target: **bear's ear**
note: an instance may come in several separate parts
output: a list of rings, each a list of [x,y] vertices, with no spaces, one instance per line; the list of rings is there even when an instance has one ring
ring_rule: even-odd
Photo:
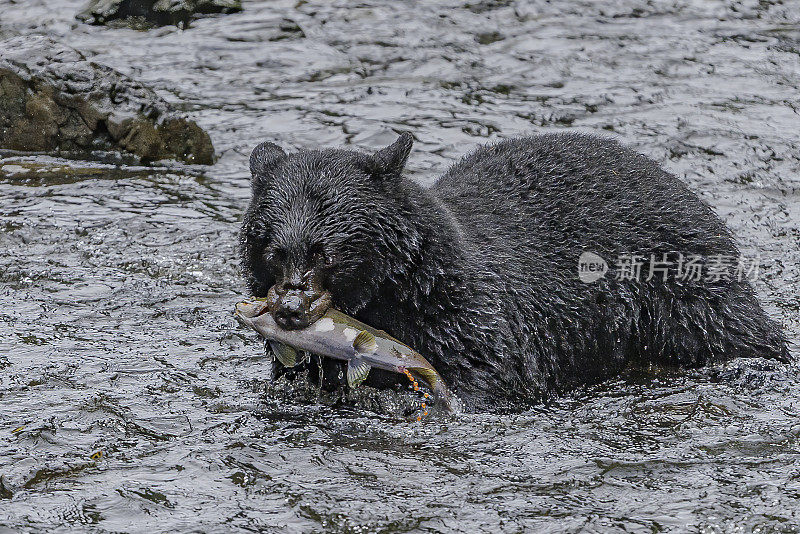
[[[372,157],[374,164],[373,175],[378,178],[391,177],[399,177],[404,167],[413,144],[413,136],[409,133],[404,131],[394,143],[376,152]]]
[[[254,197],[260,192],[266,179],[273,174],[276,168],[288,158],[287,154],[278,146],[269,142],[261,142],[252,152],[250,158],[251,186]]]

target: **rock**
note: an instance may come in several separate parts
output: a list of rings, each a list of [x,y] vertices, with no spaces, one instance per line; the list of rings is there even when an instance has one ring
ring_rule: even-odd
[[[169,104],[145,86],[109,67],[89,61],[80,52],[43,37],[35,38],[26,36],[0,41],[0,50],[5,51],[0,58],[0,147],[23,151],[58,152],[87,152],[95,150],[118,150],[134,154],[143,162],[165,159],[177,159],[188,163],[213,164],[214,152],[209,135],[195,123],[173,111]]]
[[[100,25],[119,20],[138,25],[139,21],[147,25],[154,25],[159,26],[173,24],[187,26],[192,17],[199,14],[230,13],[242,11],[241,0],[90,0],[88,5],[79,13],[77,17],[87,23]]]

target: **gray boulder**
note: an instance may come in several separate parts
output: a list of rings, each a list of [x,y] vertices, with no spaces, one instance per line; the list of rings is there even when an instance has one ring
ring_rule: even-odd
[[[242,10],[241,0],[90,0],[88,4],[78,15],[78,19],[91,24],[105,24],[116,21],[136,25],[180,25],[187,26],[192,17],[203,14],[238,12]]]
[[[214,152],[209,135],[194,122],[177,113],[152,90],[111,68],[88,60],[80,52],[43,37],[16,37],[0,42],[0,123],[0,148],[24,151],[82,153],[98,150],[118,150],[136,155],[143,162],[165,159],[177,159],[188,163],[213,164]]]

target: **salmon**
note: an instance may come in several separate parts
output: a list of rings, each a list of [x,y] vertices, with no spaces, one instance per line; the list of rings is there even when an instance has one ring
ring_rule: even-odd
[[[373,367],[412,376],[424,382],[430,389],[435,399],[450,412],[454,411],[453,396],[438,372],[422,355],[385,332],[371,327],[333,308],[329,308],[322,317],[307,327],[299,330],[288,330],[280,328],[269,311],[267,300],[257,299],[237,303],[235,314],[239,322],[253,329],[268,340],[278,360],[287,367],[293,367],[297,362],[297,351],[301,350],[347,362],[347,383],[352,387],[356,387],[364,381]]]

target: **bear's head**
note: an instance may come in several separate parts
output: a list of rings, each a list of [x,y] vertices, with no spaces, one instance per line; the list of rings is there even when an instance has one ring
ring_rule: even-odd
[[[251,291],[255,296],[266,297],[275,320],[285,329],[303,328],[323,315],[330,305],[354,315],[371,300],[387,278],[400,275],[411,261],[416,234],[405,206],[401,174],[412,145],[412,136],[405,132],[393,144],[373,154],[341,150],[302,151],[288,154],[275,144],[264,142],[255,148],[250,158],[252,199],[243,221],[241,237],[242,267]]]

